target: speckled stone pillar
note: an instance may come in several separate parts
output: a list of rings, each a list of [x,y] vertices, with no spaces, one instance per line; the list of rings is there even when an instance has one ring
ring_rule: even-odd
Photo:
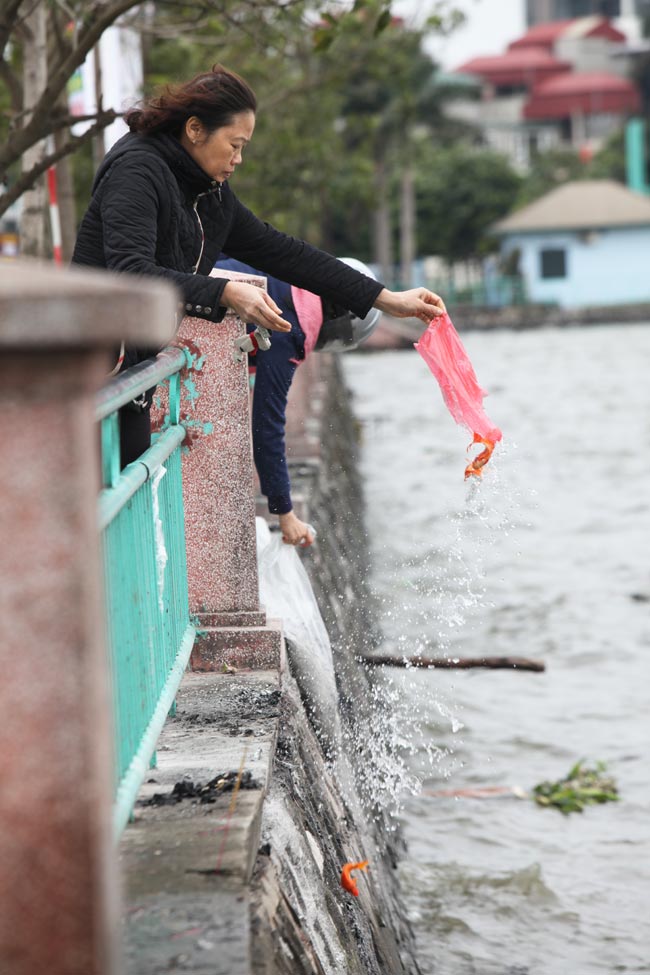
[[[278,633],[267,627],[265,614],[260,611],[256,548],[254,488],[248,373],[246,357],[236,362],[233,342],[245,332],[244,324],[230,312],[220,324],[194,317],[183,318],[174,343],[186,350],[193,363],[182,379],[181,419],[189,432],[183,447],[183,473],[190,610],[197,624],[198,634],[191,658],[194,670],[216,670],[227,664],[263,668],[280,665],[280,643]],[[153,421],[156,426],[168,411],[164,391],[154,405]],[[265,287],[265,279],[220,270],[218,274]]]
[[[113,794],[110,717],[96,520],[99,461],[93,397],[109,371],[109,353],[123,336],[134,341],[165,344],[173,327],[175,295],[167,286],[135,284],[110,275],[56,270],[49,265],[0,262],[0,404],[3,475],[0,485],[0,959],[0,972],[15,975],[111,975],[120,971],[115,956],[116,909],[115,854],[111,848],[110,819]]]

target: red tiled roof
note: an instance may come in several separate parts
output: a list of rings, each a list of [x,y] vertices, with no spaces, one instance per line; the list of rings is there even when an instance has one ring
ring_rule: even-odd
[[[549,48],[554,44],[572,21],[571,19],[538,24],[532,27],[520,38],[507,45],[509,50],[514,50],[534,46]]]
[[[600,114],[605,113],[624,114],[638,110],[640,102],[639,93],[634,84],[626,79],[603,72],[579,73],[568,72],[542,81],[534,87],[530,98],[524,108],[524,117],[530,119],[554,118],[567,117],[575,113],[590,114]]]
[[[626,36],[615,27],[606,17],[590,16],[539,24],[530,28],[526,34],[509,45],[509,50],[520,50],[529,47],[542,47],[551,50],[557,41],[565,34],[581,37],[601,37],[616,42],[625,42]]]
[[[556,74],[570,70],[570,63],[556,59],[548,51],[541,47],[528,47],[520,50],[509,51],[502,55],[474,58],[460,66],[456,71],[481,77],[495,85],[532,85],[538,81]]]

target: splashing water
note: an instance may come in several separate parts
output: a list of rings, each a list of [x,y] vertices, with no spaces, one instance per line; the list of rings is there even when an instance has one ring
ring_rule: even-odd
[[[458,641],[463,640],[463,655],[467,655],[466,637],[458,635],[470,626],[480,634],[482,609],[486,608],[485,557],[500,537],[517,527],[516,514],[521,506],[517,490],[507,485],[502,474],[503,458],[514,456],[515,448],[506,444],[483,481],[471,480],[463,486],[464,503],[440,525],[435,547],[401,561],[389,576],[390,596],[383,589],[373,593],[383,606],[384,638],[381,650],[400,656],[424,655],[458,659],[461,654]],[[358,718],[353,729],[344,733],[345,742],[357,755],[356,785],[366,809],[381,810],[381,815],[396,820],[408,796],[420,794],[424,777],[449,779],[462,760],[463,741],[459,734],[465,726],[456,703],[424,677],[423,670],[407,667],[399,672],[371,670],[371,706]],[[449,728],[456,738],[454,746],[437,743],[432,733],[437,724]],[[475,655],[485,651],[482,639],[471,647]],[[422,635],[414,646],[408,635],[418,629]]]
[[[427,534],[393,536],[370,525],[370,545],[376,563],[393,566],[375,584],[373,595],[380,608],[383,636],[379,652],[397,656],[439,656],[450,659],[485,653],[486,642],[482,628],[484,611],[489,608],[485,572],[486,557],[503,537],[522,527],[521,512],[530,502],[511,476],[511,467],[517,459],[517,445],[504,442],[483,477],[454,484],[453,495],[456,507],[441,514],[435,508],[435,485],[427,485],[424,461],[421,466],[423,474],[422,499],[433,493]],[[463,763],[463,716],[451,693],[443,691],[429,672],[407,668],[396,672],[387,668],[372,675],[372,707],[361,729],[355,729],[353,743],[363,759],[359,786],[364,804],[398,818],[408,797],[419,794],[425,778],[448,779]],[[358,405],[366,436],[377,441],[384,419],[367,412],[367,401]],[[454,428],[444,416],[445,453],[457,455],[457,444],[464,441],[465,433]],[[401,439],[421,441],[422,431],[412,426],[399,432]],[[412,520],[422,527],[422,505],[420,501]],[[453,744],[437,733],[437,728],[451,730]],[[387,470],[396,462],[394,457],[381,457],[381,463]],[[436,476],[436,463],[433,457],[428,465],[432,482]],[[374,491],[373,480],[366,480],[366,493]],[[431,454],[433,449],[417,445],[420,453]],[[454,437],[457,443],[449,449],[446,444]]]

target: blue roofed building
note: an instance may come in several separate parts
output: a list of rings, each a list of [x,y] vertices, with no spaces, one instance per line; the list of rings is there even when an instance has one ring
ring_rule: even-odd
[[[650,302],[650,197],[633,191],[613,180],[586,180],[566,183],[500,221],[493,229],[501,239],[501,256],[512,263],[516,256],[528,299],[533,302],[558,305],[565,308]]]

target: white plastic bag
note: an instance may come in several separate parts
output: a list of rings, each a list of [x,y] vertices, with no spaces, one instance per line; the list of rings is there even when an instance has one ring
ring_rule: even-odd
[[[294,547],[282,542],[280,533],[271,533],[264,518],[256,518],[260,603],[268,618],[281,619],[292,673],[306,702],[313,725],[324,747],[332,752],[339,740],[338,698],[330,640],[319,610],[308,576]]]

